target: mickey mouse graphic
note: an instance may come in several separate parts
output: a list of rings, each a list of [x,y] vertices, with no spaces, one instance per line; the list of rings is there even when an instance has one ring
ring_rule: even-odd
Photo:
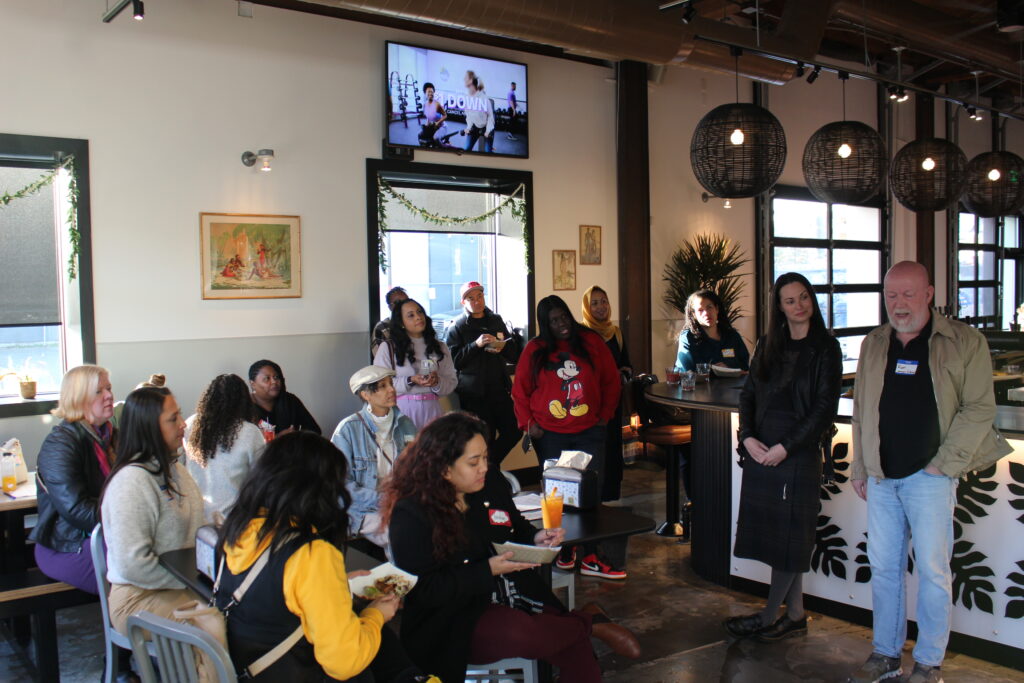
[[[548,362],[548,369],[555,370],[556,375],[562,380],[561,389],[565,396],[564,400],[553,399],[549,404],[549,412],[558,419],[563,419],[570,415],[578,417],[588,414],[589,406],[583,402],[584,392],[583,382],[578,378],[580,371],[575,361],[571,359],[568,353],[563,352],[558,354],[558,363]]]

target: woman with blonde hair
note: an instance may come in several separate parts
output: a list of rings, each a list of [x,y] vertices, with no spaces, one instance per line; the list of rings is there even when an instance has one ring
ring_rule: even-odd
[[[99,497],[105,481],[110,474],[113,457],[110,444],[115,431],[110,419],[113,413],[113,397],[108,370],[95,365],[83,365],[71,369],[63,376],[58,407],[52,413],[60,420],[43,442],[37,460],[38,521],[30,536],[35,543],[35,559],[40,570],[49,577],[93,594],[98,591],[90,550],[90,533],[99,520]]]

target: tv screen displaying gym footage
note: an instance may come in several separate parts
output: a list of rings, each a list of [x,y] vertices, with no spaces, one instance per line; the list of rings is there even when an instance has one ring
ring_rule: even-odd
[[[520,157],[528,157],[527,68],[525,64],[490,59],[391,42],[386,43],[386,84],[387,144],[425,149]]]

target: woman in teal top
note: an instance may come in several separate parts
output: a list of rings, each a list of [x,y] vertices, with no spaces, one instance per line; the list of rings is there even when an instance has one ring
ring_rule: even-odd
[[[719,318],[719,314],[722,309],[721,300],[715,292],[703,288],[691,294],[687,300],[684,331],[680,334],[676,366],[684,370],[695,371],[697,363],[707,363],[723,365],[730,368],[749,370],[749,353],[744,342],[739,334],[732,326],[726,317]]]

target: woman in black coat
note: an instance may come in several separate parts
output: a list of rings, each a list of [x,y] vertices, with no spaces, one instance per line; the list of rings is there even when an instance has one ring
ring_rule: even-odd
[[[37,459],[38,521],[29,538],[35,543],[35,559],[40,570],[49,577],[96,595],[98,589],[89,546],[91,532],[99,520],[99,497],[113,461],[111,446],[114,430],[110,420],[113,414],[113,398],[108,370],[94,365],[84,365],[70,369],[63,378],[58,406],[52,413],[61,420],[44,440]]]
[[[822,439],[830,436],[838,405],[842,372],[840,344],[828,333],[810,282],[798,273],[785,273],[776,280],[773,290],[768,334],[758,342],[750,372],[740,396],[739,434],[743,476],[734,555],[757,560],[772,566],[772,579],[767,606],[759,613],[727,619],[725,626],[735,636],[755,635],[761,640],[770,642],[807,631],[802,596],[802,574],[808,571],[815,540],[822,470]],[[776,618],[783,600],[788,607],[784,616]]]
[[[541,659],[560,667],[562,683],[598,683],[601,674],[590,643],[591,634],[606,641],[617,653],[637,657],[640,648],[629,631],[610,622],[600,609],[593,605],[568,613],[530,564],[512,561],[512,552],[496,555],[491,543],[513,542],[542,546],[558,545],[564,536],[563,529],[537,530],[516,511],[509,486],[497,469],[488,471],[486,424],[468,413],[458,412],[439,417],[424,428],[398,461],[387,484],[382,509],[390,534],[392,555],[396,566],[418,576],[418,582],[406,598],[400,637],[414,663],[445,681],[463,681],[468,663],[488,663],[510,657]]]

